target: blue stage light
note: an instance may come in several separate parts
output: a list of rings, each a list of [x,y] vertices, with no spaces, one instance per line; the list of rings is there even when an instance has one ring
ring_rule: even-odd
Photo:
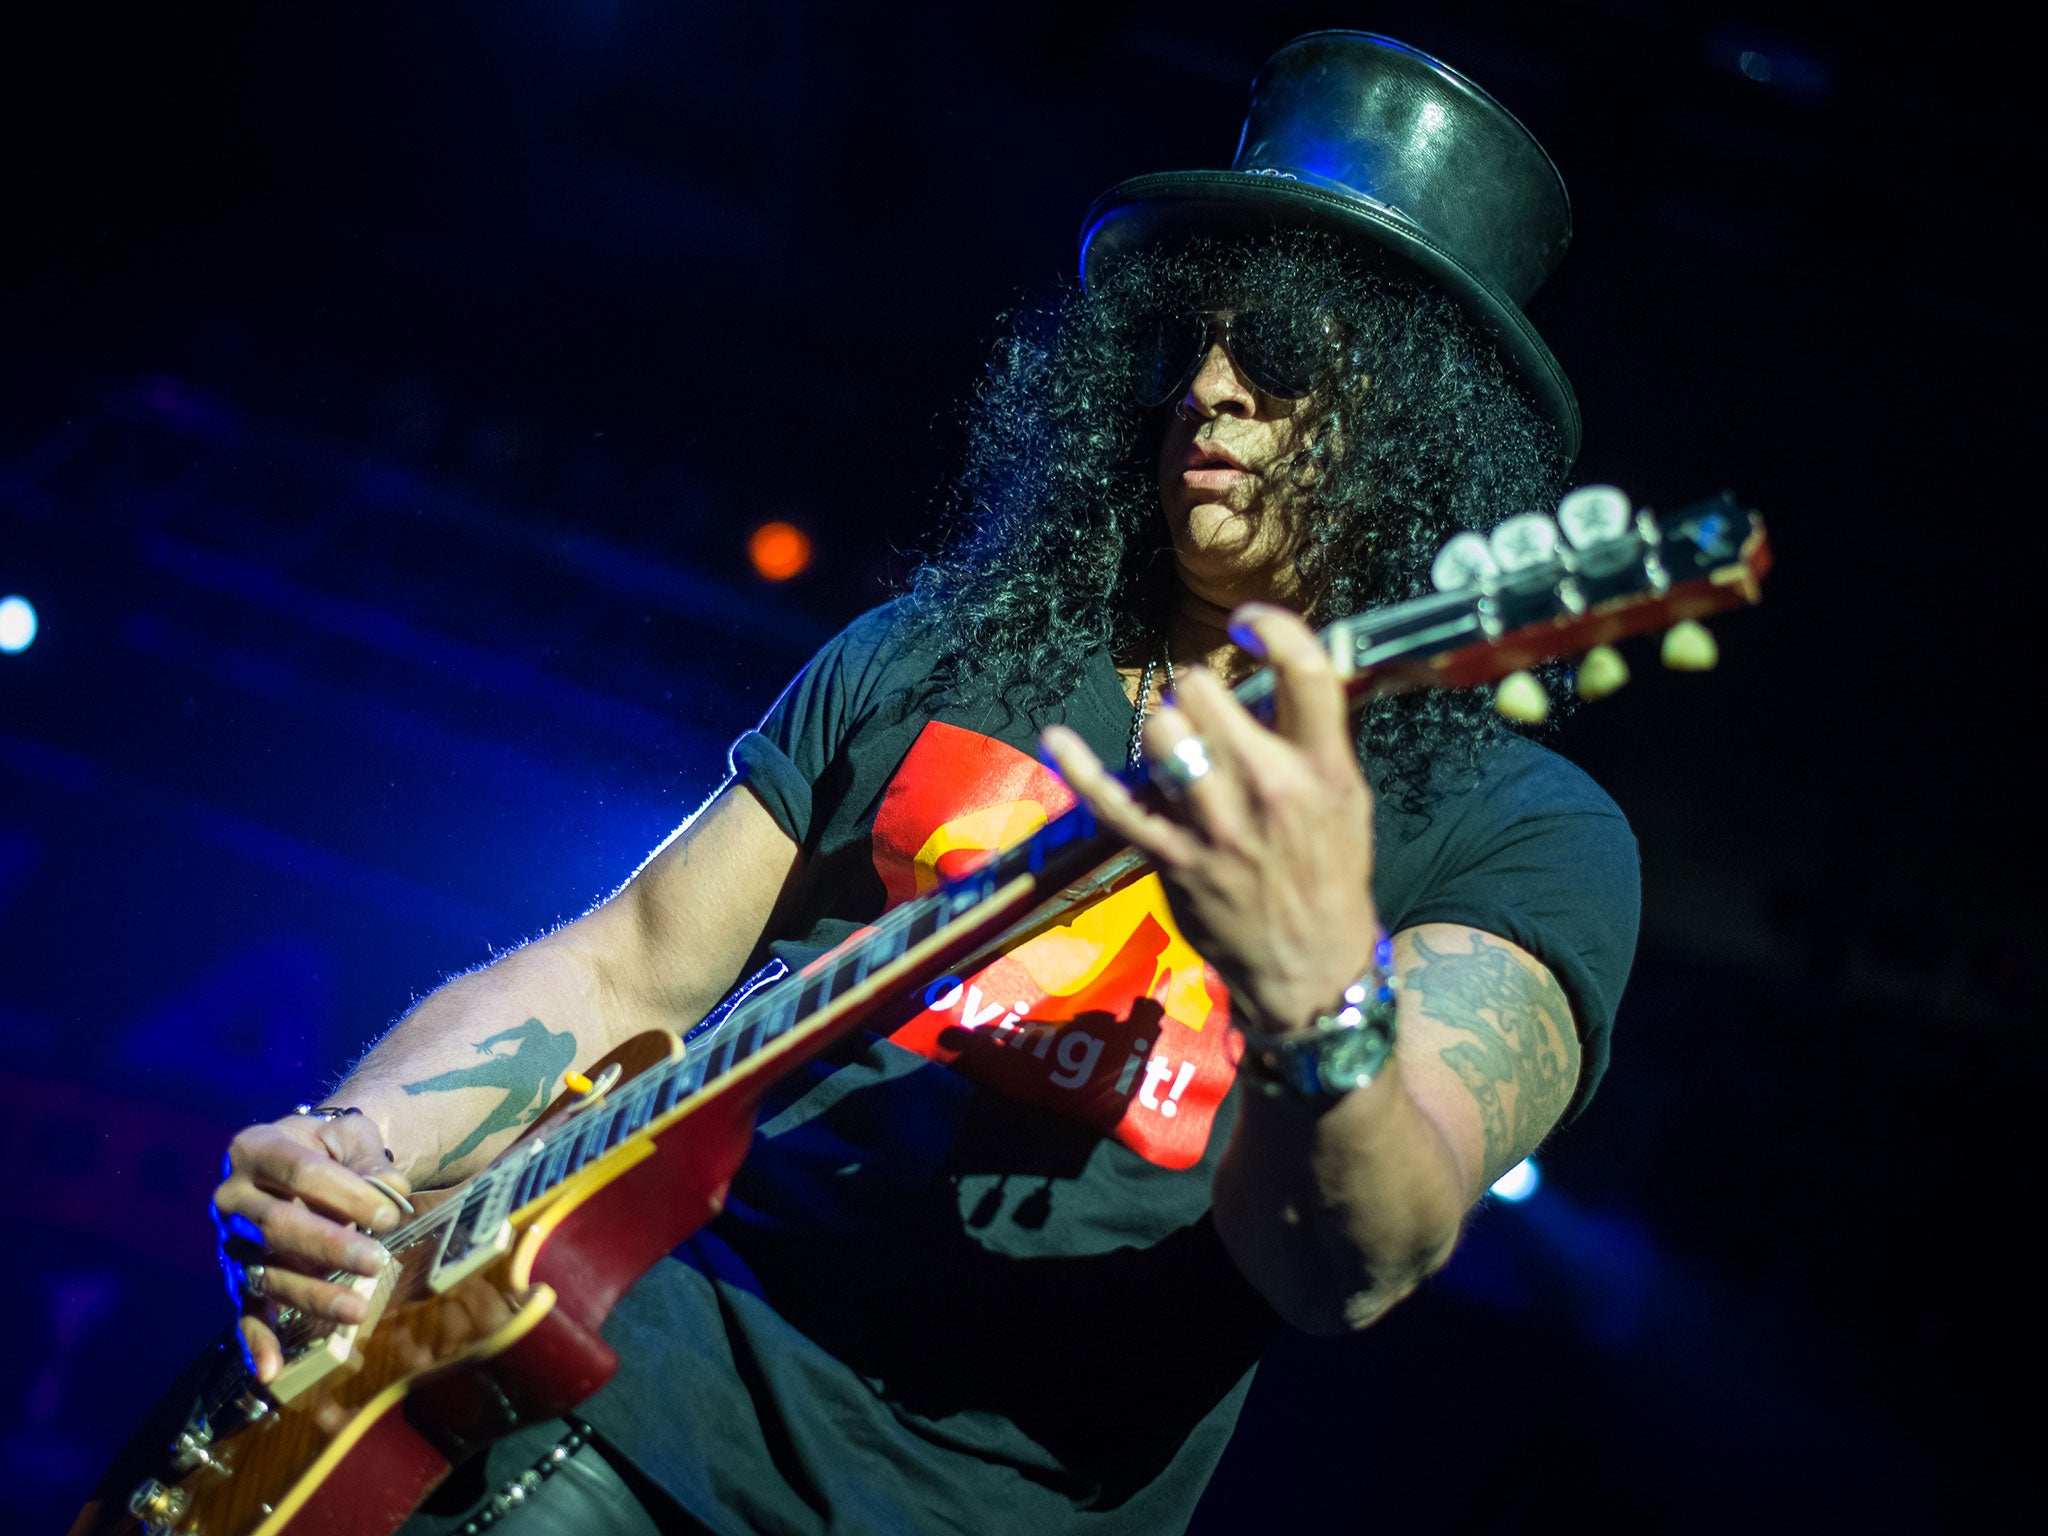
[[[25,650],[34,641],[38,628],[38,618],[33,605],[19,595],[10,595],[0,599],[0,653],[16,654]]]
[[[1523,1201],[1535,1193],[1541,1182],[1540,1168],[1532,1157],[1515,1165],[1492,1184],[1491,1193],[1497,1198],[1512,1203]]]

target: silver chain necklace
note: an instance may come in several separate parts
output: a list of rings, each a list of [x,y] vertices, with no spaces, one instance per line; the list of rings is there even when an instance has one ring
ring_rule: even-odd
[[[1127,753],[1127,766],[1137,767],[1143,759],[1142,730],[1149,713],[1148,706],[1156,670],[1163,664],[1169,690],[1177,691],[1177,681],[1169,649],[1163,644],[1160,656],[1147,661],[1141,677]]]

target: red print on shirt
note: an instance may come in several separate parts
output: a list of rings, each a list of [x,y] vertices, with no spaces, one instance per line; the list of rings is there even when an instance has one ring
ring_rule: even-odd
[[[1200,1160],[1218,1107],[1235,1076],[1227,994],[1220,979],[1175,928],[1159,878],[1151,874],[1090,904],[1061,926],[1036,936],[973,975],[940,978],[924,991],[925,1007],[890,1038],[1016,1099],[1049,1108],[1114,1136],[1149,1161],[1170,1168],[1187,1168]],[[886,791],[873,828],[873,857],[892,908],[1029,835],[1076,802],[1065,783],[1036,760],[1000,742],[942,722],[927,723]]]

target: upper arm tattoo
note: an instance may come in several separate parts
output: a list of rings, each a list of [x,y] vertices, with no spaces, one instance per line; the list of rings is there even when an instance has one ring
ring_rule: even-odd
[[[1505,943],[1474,931],[1469,953],[1431,950],[1418,931],[1409,935],[1421,964],[1401,979],[1403,987],[1419,993],[1422,1012],[1466,1038],[1439,1051],[1440,1059],[1454,1071],[1477,1104],[1481,1121],[1488,1184],[1534,1148],[1565,1111],[1579,1071],[1579,1045],[1567,999],[1552,976],[1523,964]]]
[[[535,1017],[476,1042],[474,1048],[484,1059],[472,1065],[400,1085],[409,1096],[476,1086],[502,1089],[502,1098],[482,1122],[441,1160],[441,1171],[453,1166],[494,1134],[532,1122],[545,1110],[550,1086],[575,1060],[576,1041],[569,1031],[551,1031]],[[509,1045],[510,1049],[501,1053],[493,1048]]]

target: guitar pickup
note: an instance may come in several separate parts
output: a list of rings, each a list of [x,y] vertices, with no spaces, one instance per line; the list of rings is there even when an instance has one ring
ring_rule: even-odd
[[[512,1191],[487,1175],[462,1201],[443,1238],[442,1245],[428,1278],[429,1289],[440,1295],[511,1248],[513,1233],[508,1213]]]

